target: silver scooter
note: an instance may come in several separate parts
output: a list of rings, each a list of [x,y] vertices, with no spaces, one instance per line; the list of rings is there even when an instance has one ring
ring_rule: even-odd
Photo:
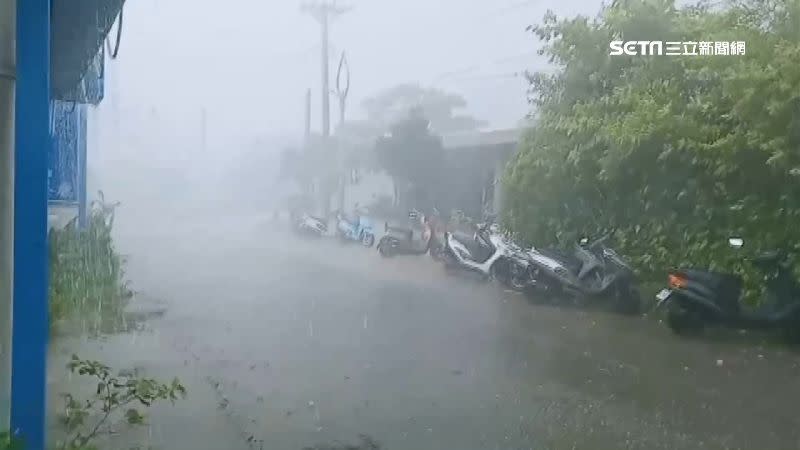
[[[321,237],[327,233],[328,229],[326,221],[321,218],[313,216],[307,213],[303,213],[296,219],[292,226],[296,233],[307,236]]]

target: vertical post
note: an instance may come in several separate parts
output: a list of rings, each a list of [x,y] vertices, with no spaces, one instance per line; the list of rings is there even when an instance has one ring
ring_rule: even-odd
[[[310,2],[303,5],[302,10],[310,13],[320,22],[321,28],[321,41],[322,97],[322,145],[325,150],[329,150],[330,122],[330,113],[329,62],[328,58],[329,48],[329,25],[331,19],[349,10],[348,8],[337,6],[335,0],[331,1],[327,1]],[[321,186],[320,192],[324,215],[328,216],[330,212],[331,194],[331,181],[329,175],[325,174],[320,181]]]
[[[16,17],[15,0],[0,0],[0,430],[9,428],[10,397],[11,350],[13,281],[13,224],[14,148],[14,109],[16,67],[15,63]]]
[[[326,152],[329,152],[330,138],[330,110],[329,65],[328,57],[329,49],[329,13],[327,9],[323,9],[320,16],[321,28],[321,48],[322,90],[321,94],[322,100],[322,145]],[[322,212],[324,217],[330,216],[330,200],[331,202],[330,181],[326,175],[323,176],[323,187],[320,191],[323,204]]]
[[[207,111],[205,107],[202,107],[201,112],[201,150],[204,155],[207,149]]]
[[[78,185],[77,189],[78,197],[78,225],[80,230],[85,230],[87,226],[87,191],[88,159],[87,148],[88,130],[87,109],[86,105],[76,105],[77,123],[77,128],[78,179]]]
[[[304,143],[307,150],[310,144],[311,126],[311,89],[308,89],[306,93],[305,104],[305,114]]]
[[[329,103],[330,99],[329,76],[329,63],[328,59],[329,47],[329,14],[327,9],[324,9],[320,16],[321,28],[321,36],[322,48],[321,57],[322,79],[322,134],[323,140],[327,145],[327,139],[330,134],[330,108]]]
[[[501,214],[503,207],[503,185],[502,180],[504,175],[506,164],[506,160],[503,158],[496,161],[493,175],[493,196],[492,201],[493,205],[493,213],[499,216]]]
[[[307,153],[310,151],[311,145],[311,110],[312,106],[311,99],[311,90],[310,88],[306,90],[305,103],[305,113],[304,140],[303,151]],[[309,181],[306,185],[302,186],[303,194],[308,196],[313,195],[313,181]]]
[[[346,58],[344,51],[341,56],[336,78],[336,89],[339,100],[339,118],[337,148],[337,157],[339,165],[339,183],[338,190],[339,201],[338,203],[341,211],[345,210],[346,185],[347,181],[346,173],[346,165],[344,159],[344,147],[342,143],[345,132],[344,128],[345,120],[346,102],[350,87],[350,73]],[[342,77],[343,73],[346,77],[346,84],[342,86]]]
[[[23,0],[17,4],[17,70],[15,136],[16,140],[14,205],[14,241],[13,324],[12,371],[11,410],[11,427],[24,441],[26,450],[41,450],[45,449],[46,357],[49,328],[48,324],[47,207],[48,198],[47,191],[48,149],[50,145],[49,124],[50,0]]]

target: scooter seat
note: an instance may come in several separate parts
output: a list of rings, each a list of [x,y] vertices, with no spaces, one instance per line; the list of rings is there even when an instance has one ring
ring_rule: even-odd
[[[387,228],[387,233],[393,236],[400,238],[411,240],[413,239],[413,230],[409,228],[389,226]]]
[[[554,259],[560,262],[571,272],[577,274],[582,266],[582,262],[574,256],[552,248],[548,248],[546,249],[536,249],[543,255]]]
[[[784,258],[784,254],[780,251],[775,250],[762,253],[752,258],[753,262],[763,264],[770,264],[780,262]]]
[[[463,232],[457,231],[452,232],[453,237],[460,242],[465,245],[467,245],[471,242],[474,241],[474,235]]]
[[[743,282],[741,276],[733,274],[691,269],[686,269],[678,271],[692,281],[698,283],[704,286],[713,293],[714,299],[712,300],[725,310],[729,311],[738,312],[740,308],[739,301]]]
[[[733,274],[692,269],[684,269],[679,271],[679,272],[683,274],[690,280],[699,282],[712,288],[720,288],[727,284],[728,285],[737,285],[741,286],[742,280],[740,276]]]
[[[468,234],[464,232],[456,231],[451,234],[455,239],[465,246],[475,260],[479,262],[483,262],[490,257],[494,250],[486,247],[476,240],[474,234]]]

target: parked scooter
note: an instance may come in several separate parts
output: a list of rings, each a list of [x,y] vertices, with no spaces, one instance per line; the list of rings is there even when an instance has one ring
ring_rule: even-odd
[[[350,220],[344,216],[340,211],[336,216],[337,218],[337,236],[343,241],[350,241],[359,242],[366,247],[371,248],[375,242],[375,237],[371,221],[367,218],[357,212],[354,220]]]
[[[313,216],[307,213],[302,213],[297,217],[295,218],[292,224],[293,230],[299,234],[309,236],[320,237],[326,234],[328,229],[327,221],[321,218]]]
[[[497,225],[493,225],[489,227],[489,231],[500,236],[505,242],[507,251],[507,255],[496,263],[496,267],[494,273],[494,277],[506,287],[519,292],[526,292],[535,287],[534,279],[531,274],[532,266],[526,251],[520,246],[508,237],[502,234]]]
[[[511,255],[511,251],[505,238],[499,233],[490,231],[490,225],[487,223],[478,225],[475,232],[472,236],[457,232],[445,231],[444,253],[443,258],[446,269],[452,270],[456,269],[479,274],[485,279],[503,279],[502,269],[507,259]]]
[[[632,268],[612,249],[604,245],[611,235],[610,233],[591,243],[584,237],[576,247],[571,255],[552,250],[532,248],[527,254],[532,266],[532,283],[538,296],[544,294],[552,297],[569,297],[582,301],[589,299],[614,299],[614,310],[622,313],[635,314],[640,311],[641,300]]]
[[[430,216],[426,216],[427,226],[430,230],[429,255],[430,253],[431,258],[437,261],[442,261],[444,254],[444,239],[443,239],[446,229],[441,219],[441,216],[438,210],[434,207]]]
[[[680,334],[700,330],[707,325],[716,325],[741,329],[769,329],[782,330],[793,340],[800,338],[800,285],[794,275],[792,266],[788,261],[788,255],[782,251],[770,251],[748,259],[765,274],[767,298],[761,308],[749,311],[744,309],[740,301],[742,286],[742,278],[738,275],[691,269],[681,269],[668,271],[668,287],[657,294],[658,302],[656,308],[668,305],[667,323],[675,333]],[[728,243],[735,248],[742,248],[744,241],[738,238],[731,238]]]
[[[382,257],[392,257],[398,255],[421,255],[429,252],[432,239],[432,231],[425,216],[414,210],[409,213],[409,218],[413,221],[419,221],[422,226],[422,239],[418,241],[414,241],[414,232],[412,228],[390,226],[387,221],[385,227],[386,235],[383,236],[378,243],[377,248]]]

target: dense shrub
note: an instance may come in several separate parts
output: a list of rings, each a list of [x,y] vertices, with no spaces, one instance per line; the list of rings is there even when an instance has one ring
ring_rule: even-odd
[[[542,51],[558,68],[555,72],[532,74],[529,79],[536,120],[506,174],[507,206],[506,221],[516,232],[538,245],[566,245],[582,234],[593,235],[616,228],[617,248],[633,260],[644,276],[661,278],[668,267],[685,264],[720,269],[745,269],[726,246],[729,235],[744,236],[750,249],[786,248],[800,243],[800,72],[800,3],[795,0],[745,0],[715,6],[697,5],[678,9],[672,0],[615,1],[592,20],[582,17],[560,20],[550,13],[532,30],[544,44]],[[613,40],[714,41],[746,41],[745,56],[609,56],[609,42]],[[748,266],[744,274],[751,280],[754,273]]]

